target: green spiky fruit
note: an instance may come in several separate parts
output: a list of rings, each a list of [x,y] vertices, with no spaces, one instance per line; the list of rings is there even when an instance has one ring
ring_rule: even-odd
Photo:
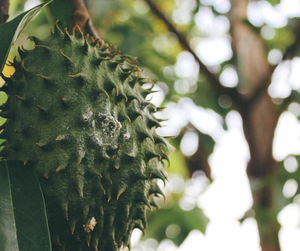
[[[1,114],[8,119],[5,125],[3,136],[7,140],[3,154],[5,158],[23,160],[25,166],[29,161],[39,175],[45,197],[54,250],[80,251],[93,250],[111,251],[118,250],[122,246],[128,246],[131,233],[134,228],[144,229],[146,225],[146,209],[155,206],[154,196],[162,194],[157,184],[157,179],[167,179],[161,161],[166,158],[167,145],[164,139],[156,134],[155,129],[161,125],[153,114],[158,109],[144,98],[151,92],[142,86],[149,81],[141,76],[140,70],[130,58],[121,55],[106,44],[100,44],[84,36],[77,30],[72,35],[56,26],[54,33],[45,42],[33,37],[35,48],[29,51],[19,50],[21,59],[12,63],[16,70],[14,74],[4,87],[9,97]]]

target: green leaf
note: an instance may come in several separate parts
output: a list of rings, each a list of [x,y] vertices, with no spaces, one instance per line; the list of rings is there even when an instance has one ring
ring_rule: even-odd
[[[149,219],[148,220],[149,224],[148,229],[145,236],[147,238],[154,238],[160,241],[167,238],[172,240],[175,244],[179,246],[183,242],[187,236],[192,230],[196,229],[204,233],[208,222],[208,218],[206,217],[201,209],[197,207],[189,211],[185,211],[180,208],[176,203],[173,206],[155,211],[149,215]]]
[[[34,172],[28,164],[25,167],[22,161],[1,161],[0,164],[0,251],[51,251],[51,244],[47,219],[44,200],[41,190],[39,182]]]
[[[50,12],[49,15],[52,20],[50,20],[54,23],[57,20],[59,20],[62,26],[65,27],[70,27],[72,10],[71,11],[70,0],[54,0],[52,3],[47,6],[47,8],[49,11]]]
[[[278,4],[280,4],[280,0],[268,0],[269,3],[274,6]]]
[[[4,24],[0,25],[0,35],[1,33],[0,42],[0,72],[2,72],[9,52],[11,47],[15,42],[21,32],[31,19],[38,14],[41,9],[52,1],[53,0],[49,0],[44,3],[37,6],[21,14],[12,20]]]
[[[15,1],[10,1],[9,10],[9,17],[16,16],[18,14],[19,14],[24,11],[24,9],[25,1],[21,0],[13,0]]]
[[[168,173],[173,173],[181,175],[184,179],[187,179],[189,176],[188,171],[184,157],[181,151],[180,150],[174,150],[169,156],[170,164],[170,168],[167,169]],[[176,148],[178,149],[180,147]]]

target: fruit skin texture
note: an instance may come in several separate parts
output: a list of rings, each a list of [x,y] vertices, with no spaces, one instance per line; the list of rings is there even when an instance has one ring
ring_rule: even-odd
[[[162,159],[167,159],[168,148],[166,141],[155,133],[155,129],[160,126],[159,121],[152,115],[159,109],[144,99],[152,91],[141,86],[150,81],[142,77],[141,72],[131,58],[121,55],[106,44],[101,45],[92,39],[84,37],[78,29],[71,35],[56,25],[54,32],[45,42],[33,37],[35,48],[29,51],[19,49],[20,59],[13,62],[16,72],[3,88],[8,94],[8,101],[2,109],[2,116],[8,118],[2,135],[7,141],[2,155],[7,159],[23,160],[25,168],[28,162],[35,168],[40,179],[46,203],[52,242],[54,251],[63,250],[71,251],[88,250],[117,251],[122,246],[128,246],[133,228],[146,229],[146,209],[156,206],[154,197],[162,193],[157,184],[158,179],[165,181],[166,175],[163,169]]]

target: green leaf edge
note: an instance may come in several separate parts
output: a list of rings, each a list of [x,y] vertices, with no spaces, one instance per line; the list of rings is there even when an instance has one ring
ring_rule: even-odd
[[[32,175],[36,181],[37,182],[40,195],[41,201],[43,205],[43,209],[42,210],[44,214],[45,218],[45,224],[48,231],[46,232],[49,234],[47,234],[49,246],[49,251],[52,251],[52,245],[48,220],[46,209],[46,206],[44,196],[41,188],[40,183],[36,174],[33,170],[34,169],[29,169],[32,171]],[[9,171],[8,162],[4,160],[0,160],[0,168],[3,168],[5,172],[4,175],[6,175],[7,179],[7,182],[10,188],[12,186],[11,181],[10,173]],[[14,223],[16,222],[15,213],[13,202],[13,200],[12,189],[9,189],[10,206],[13,212],[12,218],[13,216]],[[14,224],[14,227],[16,239],[16,243],[18,250],[13,250],[15,251],[20,251],[23,249],[21,248],[20,250],[18,238],[17,237],[18,233],[16,224]],[[19,162],[22,164],[24,163],[21,161],[17,161]],[[12,250],[8,250],[11,251],[13,251]],[[0,174],[1,176],[1,171]]]
[[[3,174],[1,170],[0,171],[0,176],[5,176],[4,178],[6,178],[8,186],[11,187],[11,183],[9,174],[8,169],[7,163],[3,161],[1,161],[0,164],[0,170],[2,167],[3,171]],[[16,226],[14,223],[13,226],[15,234],[14,239],[16,240],[13,240],[14,244],[10,243],[9,247],[16,246],[19,251],[19,244],[17,240],[17,231]],[[13,206],[12,192],[11,189],[8,189],[9,195],[8,194],[10,207],[11,211],[14,211]],[[15,224],[15,215],[16,214],[12,213],[11,217]],[[1,230],[0,233],[1,235]],[[0,178],[1,181],[1,177]],[[0,218],[1,220],[1,216]]]
[[[20,34],[24,28],[31,20],[34,17],[38,14],[41,9],[53,1],[54,0],[47,0],[47,1],[19,15],[15,18],[8,22],[1,25],[0,26],[0,34],[5,34],[4,30],[8,28],[12,29],[11,28],[10,26],[12,26],[15,31],[14,32],[9,34],[9,38],[10,42],[8,43],[2,42],[6,40],[7,40],[7,36],[4,36],[0,37],[0,45],[4,44],[4,49],[0,48],[0,73],[2,72],[5,65],[6,60],[8,56],[10,49],[17,39]]]
[[[46,204],[43,192],[38,178],[35,172],[33,173],[35,174],[33,174],[35,178],[38,185],[39,191],[41,195],[42,202],[44,207],[43,206],[43,210],[45,217],[46,223],[45,221],[46,225],[46,226],[48,230],[48,238],[50,250],[52,251],[52,243],[51,238],[49,225],[48,221],[48,217],[46,208]]]

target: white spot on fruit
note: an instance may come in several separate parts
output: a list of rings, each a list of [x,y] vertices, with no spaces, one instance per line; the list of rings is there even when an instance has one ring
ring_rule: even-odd
[[[128,132],[123,135],[123,136],[125,140],[129,139],[131,135],[130,134],[129,132]]]
[[[100,123],[101,128],[104,133],[111,136],[114,136],[115,133],[119,131],[122,127],[121,123],[109,113],[99,113],[98,115],[98,119]]]
[[[83,225],[84,231],[87,232],[92,232],[94,229],[97,223],[96,219],[93,217],[92,217],[90,221],[87,225]]]
[[[86,122],[89,121],[93,114],[93,113],[89,107],[86,112],[83,114],[82,115],[83,122],[84,121]]]

